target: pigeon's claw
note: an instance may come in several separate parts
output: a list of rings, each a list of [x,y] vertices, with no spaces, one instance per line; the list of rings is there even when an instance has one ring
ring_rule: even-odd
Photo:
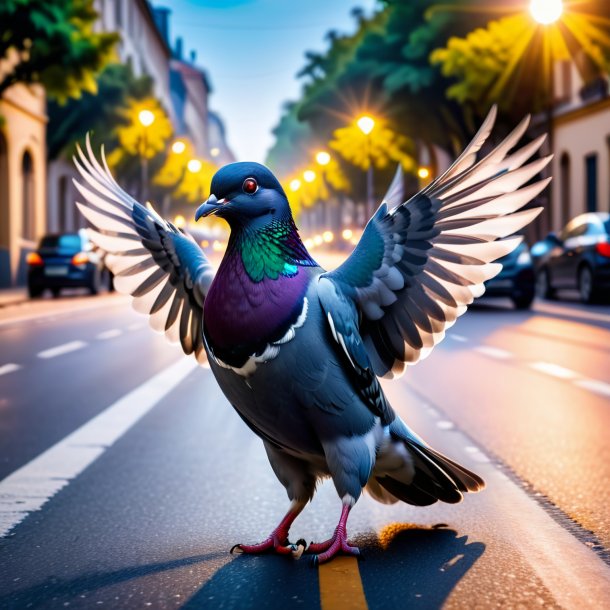
[[[292,555],[298,559],[302,555],[306,545],[304,541],[300,539],[295,545],[289,542],[287,536],[287,531],[283,536],[274,531],[270,536],[260,543],[252,545],[237,544],[232,547],[230,553],[232,554],[235,552],[247,554],[260,554],[270,552],[274,552],[281,555]]]
[[[312,565],[315,566],[327,562],[336,555],[340,553],[356,556],[360,555],[360,548],[349,545],[347,541],[346,523],[350,508],[348,505],[344,505],[339,523],[332,538],[322,543],[311,543],[307,548],[308,553],[313,554],[312,561]]]
[[[327,562],[336,555],[342,553],[347,555],[360,556],[360,548],[348,544],[346,531],[342,531],[336,531],[332,538],[322,543],[311,543],[307,548],[308,553],[313,554],[312,563],[315,566]]]

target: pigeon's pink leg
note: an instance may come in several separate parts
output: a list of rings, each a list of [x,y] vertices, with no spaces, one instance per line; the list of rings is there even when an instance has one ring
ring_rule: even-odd
[[[312,543],[307,547],[307,552],[315,554],[312,559],[314,564],[321,564],[326,562],[340,552],[351,555],[360,555],[360,550],[356,547],[350,546],[347,542],[346,524],[351,508],[350,504],[343,504],[342,512],[339,522],[332,538],[322,543]]]
[[[289,529],[293,522],[303,509],[305,505],[303,502],[293,501],[289,510],[280,523],[265,540],[258,544],[252,545],[237,544],[231,549],[231,553],[237,549],[241,552],[248,554],[256,554],[273,551],[279,554],[289,555],[290,554],[300,557],[302,550],[297,549],[300,546],[305,547],[305,541],[299,541],[295,544],[290,544],[288,540]]]

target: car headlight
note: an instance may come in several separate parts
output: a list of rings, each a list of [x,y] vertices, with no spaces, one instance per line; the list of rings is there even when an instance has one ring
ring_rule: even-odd
[[[517,265],[524,266],[530,265],[532,261],[529,251],[525,250],[518,255],[517,261]]]

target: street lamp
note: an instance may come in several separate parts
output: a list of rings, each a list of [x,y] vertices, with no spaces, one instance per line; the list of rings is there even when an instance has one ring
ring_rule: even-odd
[[[202,162],[198,159],[192,159],[188,161],[187,166],[188,171],[192,173],[198,173],[202,168]]]
[[[549,25],[555,22],[560,18],[563,11],[563,0],[531,0],[529,8],[531,14],[535,21],[543,25]]]
[[[299,190],[301,186],[301,181],[298,179],[294,179],[290,182],[289,187],[292,192],[295,192]]]
[[[142,134],[140,152],[141,194],[141,198],[143,202],[146,202],[148,194],[147,195],[148,177],[148,161],[147,152],[148,144],[147,142],[148,128],[154,123],[155,117],[154,113],[149,110],[143,109],[138,113],[138,119],[142,127]]]
[[[331,157],[329,153],[325,151],[319,151],[316,155],[316,161],[319,165],[324,166],[328,165],[331,159]]]
[[[550,26],[560,19],[563,11],[563,0],[531,0],[529,7],[530,12],[534,20],[539,24],[545,27]],[[550,51],[548,60],[549,68],[547,102],[547,129],[549,154],[553,154],[554,149],[553,124],[554,81],[554,64],[552,51]],[[548,205],[547,218],[552,226],[552,206],[551,193],[549,192],[547,201]],[[552,172],[550,165],[547,171]]]
[[[183,154],[186,149],[186,145],[184,141],[180,140],[176,140],[172,145],[172,152],[176,154]]]
[[[430,170],[426,167],[421,166],[418,170],[417,174],[419,178],[423,180],[427,179],[430,175]]]
[[[359,128],[366,137],[367,147],[367,157],[368,165],[366,178],[367,190],[367,202],[365,223],[367,218],[371,215],[374,204],[373,200],[374,196],[373,191],[373,170],[371,152],[371,146],[370,135],[375,126],[375,120],[371,117],[367,115],[363,115],[358,119],[356,123]]]
[[[307,183],[311,183],[316,179],[316,175],[314,171],[312,170],[305,170],[303,174],[303,178]]]

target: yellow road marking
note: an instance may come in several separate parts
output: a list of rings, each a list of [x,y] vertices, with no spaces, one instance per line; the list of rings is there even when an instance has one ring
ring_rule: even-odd
[[[334,558],[328,563],[319,566],[319,582],[321,606],[322,610],[368,610],[367,604],[359,572],[358,561],[356,557],[340,556]]]

